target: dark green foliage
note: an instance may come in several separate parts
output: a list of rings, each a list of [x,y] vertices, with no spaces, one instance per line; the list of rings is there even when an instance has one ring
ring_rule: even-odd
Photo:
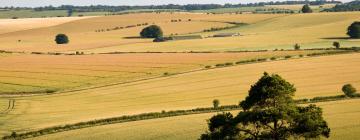
[[[288,55],[284,57],[286,58],[284,59],[288,59],[292,57],[293,56]]]
[[[216,100],[213,100],[213,106],[214,108],[218,108],[220,104],[220,101],[218,99],[214,99]]]
[[[352,97],[356,94],[356,90],[351,84],[347,84],[343,86],[342,89],[342,90],[346,96],[351,97]]]
[[[335,41],[334,43],[333,41],[333,46],[337,49],[341,48],[340,47],[340,43]]]
[[[230,113],[225,113],[214,116],[209,120],[209,130],[199,138],[203,140],[222,139],[234,140],[237,139],[271,139],[278,140],[294,138],[303,138],[307,139],[312,138],[319,138],[320,136],[329,137],[330,135],[330,129],[322,116],[322,109],[313,105],[303,107],[297,106],[295,100],[292,98],[296,90],[294,86],[278,75],[270,75],[265,72],[258,82],[253,85],[249,91],[249,95],[240,104],[244,111],[240,112],[237,116],[233,117]]]
[[[67,35],[63,34],[58,34],[55,38],[56,43],[59,44],[68,44],[69,43],[69,39]]]
[[[347,34],[351,37],[349,38],[360,38],[360,22],[357,21],[357,22],[352,23],[348,28]]]
[[[294,46],[294,50],[300,50],[301,46],[299,44],[295,44]]]
[[[304,13],[312,13],[313,12],[309,5],[307,4],[303,6],[301,10],[303,14]]]
[[[149,26],[145,28],[141,31],[140,36],[144,38],[158,38],[163,37],[163,32],[161,28],[159,26],[155,25],[150,25],[152,26]]]
[[[332,8],[324,10],[325,11],[333,12],[348,11],[360,11],[360,1],[358,0],[354,0],[356,1],[352,1],[347,3],[340,4],[336,4],[336,6]]]

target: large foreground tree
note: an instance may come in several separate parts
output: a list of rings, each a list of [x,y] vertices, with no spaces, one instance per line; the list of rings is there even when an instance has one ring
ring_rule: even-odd
[[[265,139],[269,139],[280,140],[292,138],[318,138],[322,136],[326,137],[330,137],[330,129],[322,116],[322,109],[314,105],[304,106],[297,106],[293,98],[294,94],[296,90],[294,86],[278,75],[275,74],[271,75],[264,73],[257,83],[252,86],[246,99],[239,104],[244,109],[236,116],[234,116],[230,113],[225,113],[216,115],[211,118],[208,123],[209,130],[204,134],[201,135],[200,139],[205,140],[229,140],[246,139],[250,140]]]

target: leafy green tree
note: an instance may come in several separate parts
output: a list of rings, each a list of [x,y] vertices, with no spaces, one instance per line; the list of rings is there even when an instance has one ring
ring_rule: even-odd
[[[261,77],[258,82],[253,85],[249,91],[249,95],[239,104],[244,110],[234,117],[229,113],[218,114],[212,117],[208,122],[209,129],[206,133],[201,135],[200,140],[218,140],[255,139],[269,139],[280,140],[292,138],[306,138],[304,139],[313,138],[319,138],[320,136],[329,137],[330,135],[330,129],[322,116],[322,109],[314,105],[310,105],[306,107],[297,106],[293,98],[294,94],[296,91],[295,87],[277,74],[270,75],[264,72],[264,76]]]
[[[350,37],[351,38],[360,38],[360,22],[358,21],[353,23],[348,27],[348,31],[347,33]]]
[[[65,44],[69,43],[69,39],[67,35],[63,34],[58,34],[55,39],[56,43],[59,44]]]
[[[213,100],[213,106],[214,108],[218,108],[220,104],[220,101],[218,99],[214,99],[216,100]]]
[[[303,6],[301,10],[303,14],[304,13],[312,13],[313,12],[309,5],[307,4]]]
[[[342,89],[342,90],[346,96],[351,97],[352,97],[356,94],[357,90],[350,84],[347,84],[343,86]]]
[[[149,26],[143,29],[140,34],[142,36],[140,37],[147,38],[158,38],[163,37],[163,32],[161,28],[159,26],[155,25],[150,25],[152,26]]]

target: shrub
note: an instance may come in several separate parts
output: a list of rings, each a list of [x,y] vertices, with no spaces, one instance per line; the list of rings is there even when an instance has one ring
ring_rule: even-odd
[[[69,42],[68,36],[64,34],[58,34],[55,39],[56,43],[59,44],[68,44]]]
[[[348,31],[347,33],[350,37],[351,38],[360,38],[360,22],[358,21],[353,23],[348,27]]]
[[[209,66],[205,66],[206,69],[210,69],[212,67],[208,65]]]
[[[158,38],[163,36],[163,32],[161,28],[159,26],[155,25],[150,25],[152,26],[149,26],[143,29],[140,34],[142,36],[140,37],[147,38]]]
[[[217,64],[214,66],[219,67],[224,67],[226,65],[222,64]]]
[[[312,13],[313,12],[309,5],[307,4],[303,6],[301,10],[303,14],[304,13]]]
[[[300,45],[299,44],[295,44],[294,46],[294,50],[300,50]]]
[[[216,100],[213,100],[213,106],[214,108],[218,108],[220,104],[220,101],[218,99],[214,99]]]
[[[343,86],[342,89],[342,90],[346,96],[351,97],[352,97],[356,94],[356,90],[351,84],[347,84]]]
[[[271,57],[270,60],[276,60],[278,58],[274,57]]]
[[[284,57],[286,58],[284,59],[288,59],[292,57],[293,56],[288,55]]]
[[[338,42],[333,42],[333,46],[337,49],[341,48],[340,47],[340,43]]]
[[[234,64],[232,62],[228,62],[223,65],[227,66],[232,66]]]
[[[299,57],[304,57],[304,55],[300,54]]]

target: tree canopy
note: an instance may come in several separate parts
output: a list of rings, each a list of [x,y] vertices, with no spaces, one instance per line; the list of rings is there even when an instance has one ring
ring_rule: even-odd
[[[309,5],[307,4],[303,6],[301,10],[303,14],[304,13],[312,13],[313,12]]]
[[[348,28],[348,32],[347,33],[350,37],[351,38],[360,38],[360,23],[358,20],[357,22],[353,22]]]
[[[55,38],[55,42],[58,44],[65,44],[69,43],[69,39],[67,35],[63,34],[58,34]]]
[[[149,26],[143,29],[140,34],[142,36],[140,37],[147,38],[159,38],[163,36],[163,32],[161,28],[159,26],[155,25],[150,25],[152,26]]]
[[[330,136],[330,129],[322,116],[322,109],[314,105],[304,106],[297,106],[293,99],[296,89],[292,84],[288,82],[278,75],[275,74],[271,75],[264,73],[264,75],[250,88],[249,93],[245,100],[240,103],[240,105],[244,110],[235,116],[230,113],[219,114],[212,117],[208,122],[208,131],[199,138],[202,140],[221,140],[225,139],[229,140],[244,139],[274,139],[276,140],[294,138],[317,138],[321,136],[328,137]]]

